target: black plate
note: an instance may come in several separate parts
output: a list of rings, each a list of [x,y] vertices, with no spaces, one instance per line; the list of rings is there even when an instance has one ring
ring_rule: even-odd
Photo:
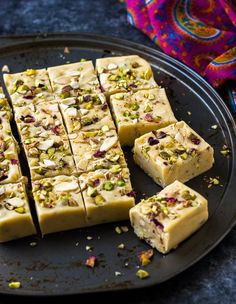
[[[213,169],[189,182],[188,185],[208,198],[210,216],[208,222],[196,233],[182,244],[177,249],[166,256],[156,253],[151,264],[146,267],[151,277],[142,281],[135,276],[138,264],[137,253],[150,247],[143,242],[138,240],[130,227],[128,234],[117,235],[114,230],[116,223],[50,235],[42,239],[38,236],[19,240],[0,245],[0,292],[7,294],[34,295],[61,295],[138,288],[148,286],[162,282],[174,276],[189,267],[210,251],[229,232],[236,220],[236,205],[234,201],[236,193],[236,176],[232,176],[236,169],[235,161],[236,127],[232,117],[219,96],[214,89],[210,86],[197,74],[179,62],[155,50],[133,43],[117,39],[91,35],[70,34],[66,35],[59,34],[39,37],[33,36],[27,36],[2,39],[0,50],[0,67],[7,64],[12,72],[18,72],[30,67],[37,68],[62,64],[68,61],[73,62],[77,61],[81,58],[89,58],[94,60],[99,57],[118,55],[137,54],[148,60],[152,66],[157,82],[166,88],[173,109],[178,120],[183,119],[187,122],[215,148],[215,161]],[[138,194],[137,201],[144,195],[150,196],[161,189],[133,163],[131,151],[126,150],[133,185]],[[99,265],[93,269],[89,269],[83,264],[90,253],[85,250],[86,245],[95,247],[92,253],[98,257]],[[203,176],[210,177],[220,176],[220,185],[209,188]],[[228,159],[219,154],[223,144],[227,144],[233,153]],[[17,290],[8,289],[8,280],[22,281],[22,288]],[[71,49],[69,55],[63,52],[65,45]],[[127,247],[123,250],[116,249],[121,242]],[[34,248],[28,244],[33,241],[37,241],[38,245]],[[121,272],[122,276],[115,276],[115,271]],[[215,130],[211,129],[212,124],[219,127]],[[93,240],[87,240],[86,236],[92,236]]]

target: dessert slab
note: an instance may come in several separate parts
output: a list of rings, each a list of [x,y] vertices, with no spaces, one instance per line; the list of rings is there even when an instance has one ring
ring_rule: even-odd
[[[191,266],[218,244],[235,223],[236,219],[235,188],[236,178],[235,174],[236,170],[235,156],[236,148],[236,126],[233,118],[217,93],[197,74],[179,62],[155,50],[130,42],[108,37],[81,34],[53,35],[10,37],[1,38],[0,51],[0,67],[7,65],[11,73],[16,73],[30,68],[37,69],[68,63],[78,62],[81,58],[92,59],[94,63],[97,58],[131,55],[136,54],[147,60],[151,64],[156,82],[166,89],[171,106],[177,119],[185,121],[215,149],[215,163],[212,169],[205,174],[198,176],[186,184],[207,198],[209,203],[209,219],[205,225],[176,249],[165,256],[156,252],[151,264],[145,267],[151,276],[142,281],[135,275],[139,267],[138,253],[143,250],[149,249],[149,246],[137,238],[128,222],[119,222],[48,235],[43,238],[36,236],[25,238],[0,245],[0,293],[7,294],[30,295],[60,295],[119,290],[132,289],[150,286],[167,280]],[[124,148],[125,154],[131,174],[131,182],[137,194],[136,203],[142,198],[151,196],[162,189],[134,163],[131,148]],[[97,265],[92,269],[85,266],[86,259],[92,255],[97,257]],[[7,286],[9,281],[20,281],[22,287],[18,289],[11,289]],[[114,230],[118,226],[127,226],[130,231],[119,234]],[[231,153],[228,157],[223,156],[221,152],[224,144],[230,149]],[[22,166],[23,175],[30,175],[27,167]],[[12,124],[15,136],[19,141],[16,126]],[[211,182],[215,177],[220,183],[213,186]],[[25,164],[24,155],[20,155],[21,159],[21,164]],[[117,248],[121,244],[125,244],[124,250]]]

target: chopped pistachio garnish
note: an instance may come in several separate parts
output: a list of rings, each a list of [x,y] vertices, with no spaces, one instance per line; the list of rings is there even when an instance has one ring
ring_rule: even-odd
[[[150,250],[142,251],[139,253],[138,252],[138,257],[141,264],[141,266],[145,266],[151,263],[151,259],[153,255],[153,249],[148,249]]]
[[[103,185],[103,189],[107,191],[109,191],[113,190],[114,186],[114,184],[110,181],[106,181]]]
[[[212,124],[211,129],[215,130],[219,127],[217,125],[213,125]]]
[[[98,205],[102,205],[105,201],[105,199],[101,196],[103,195],[96,195],[95,198],[95,204]]]
[[[210,188],[214,185],[219,185],[220,181],[219,180],[219,176],[215,177],[211,177],[207,180],[208,184],[208,188]]]
[[[141,279],[145,279],[145,278],[149,277],[149,273],[147,271],[140,269],[136,272],[136,276]]]
[[[8,285],[10,288],[15,289],[19,289],[21,287],[21,283],[18,281],[11,281],[13,282],[9,282]]]
[[[27,69],[25,73],[27,76],[31,76],[36,75],[36,70],[32,69]]]
[[[123,233],[125,233],[129,231],[129,228],[126,226],[122,226],[120,227]]]
[[[118,225],[117,227],[116,225],[115,230],[117,234],[122,234],[122,231],[120,227]]]
[[[229,147],[228,149],[227,145],[223,145],[222,150],[220,152],[223,156],[227,156],[231,153]]]
[[[93,250],[93,247],[91,246],[86,245],[88,246],[85,247],[86,251],[92,252],[91,251]]]
[[[94,268],[96,264],[96,257],[94,256],[89,256],[88,259],[87,259],[85,264],[87,267]]]
[[[118,245],[117,248],[120,249],[124,249],[125,247],[126,246],[122,243]]]
[[[88,185],[87,194],[87,195],[91,197],[95,197],[97,193],[97,189],[93,187],[89,186]]]

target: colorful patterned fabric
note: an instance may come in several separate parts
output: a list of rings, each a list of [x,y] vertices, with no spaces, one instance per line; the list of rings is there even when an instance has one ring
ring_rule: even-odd
[[[208,80],[214,87],[218,87],[229,82],[233,82],[236,90],[236,2],[227,0],[130,0],[126,0],[129,22],[141,30],[157,44],[162,48],[164,52],[178,59],[195,70]]]

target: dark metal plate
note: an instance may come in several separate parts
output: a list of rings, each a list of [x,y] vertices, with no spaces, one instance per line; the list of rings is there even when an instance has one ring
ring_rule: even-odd
[[[38,236],[19,240],[0,245],[0,292],[7,294],[34,295],[61,295],[138,288],[152,285],[165,281],[189,267],[210,251],[229,232],[236,220],[236,205],[234,201],[236,193],[236,166],[235,162],[236,142],[236,127],[232,117],[219,96],[200,76],[179,62],[155,50],[130,42],[117,39],[91,35],[67,34],[69,35],[58,34],[40,37],[29,36],[2,38],[0,49],[0,67],[7,64],[12,72],[17,72],[29,68],[42,68],[48,66],[63,64],[68,61],[73,62],[77,61],[81,58],[90,58],[94,60],[99,57],[118,55],[137,54],[148,60],[152,65],[157,82],[166,88],[173,109],[178,120],[183,119],[187,122],[215,148],[215,164],[212,170],[190,181],[188,185],[207,197],[209,201],[209,220],[200,230],[182,244],[177,249],[166,256],[156,253],[151,264],[145,267],[150,274],[150,279],[140,280],[136,276],[138,262],[137,253],[142,250],[149,248],[144,242],[138,240],[131,229],[126,233],[119,235],[114,232],[116,223],[50,235],[42,239]],[[131,150],[125,150],[127,156],[133,185],[138,194],[137,202],[145,192],[148,197],[161,189],[133,163]],[[83,264],[90,253],[85,249],[86,245],[94,247],[92,254],[97,256],[99,263],[94,269],[88,269]],[[220,184],[209,189],[204,177],[220,176]],[[7,280],[14,280],[21,281],[22,289],[12,290],[8,288]],[[232,151],[231,157],[225,158],[219,153],[225,143]],[[116,248],[120,243],[124,243],[126,247],[123,251]],[[65,45],[71,49],[69,55],[63,52]],[[38,245],[34,248],[28,244],[33,241],[37,241]],[[219,127],[215,130],[210,128],[215,123]],[[121,272],[122,276],[115,276],[115,271]],[[87,240],[86,236],[92,236],[93,240]]]

